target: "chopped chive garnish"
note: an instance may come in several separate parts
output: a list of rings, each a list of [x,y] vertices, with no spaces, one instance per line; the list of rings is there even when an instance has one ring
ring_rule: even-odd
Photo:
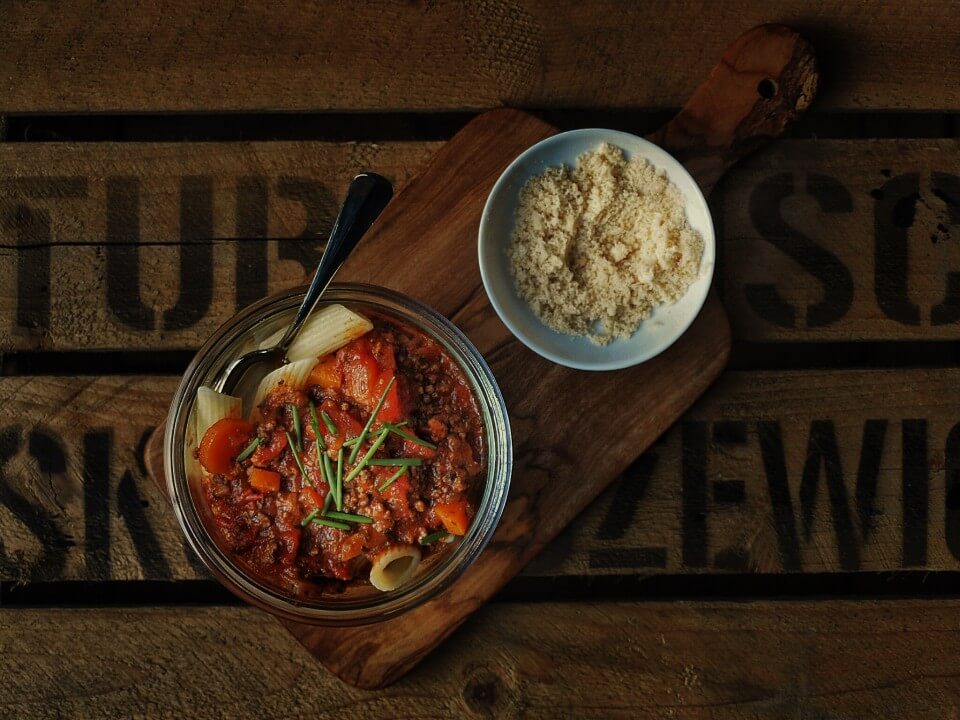
[[[417,466],[421,466],[423,461],[418,458],[380,458],[369,460],[368,464],[372,466],[399,466],[404,467]]]
[[[316,517],[311,520],[313,524],[335,528],[349,531],[352,527],[347,523],[335,520],[331,520],[321,517]]]
[[[321,480],[329,486],[330,482],[329,461],[325,448],[321,446],[322,440],[318,433],[315,448],[318,468],[321,478]]]
[[[319,423],[315,405],[312,400],[309,403],[309,407],[311,418],[310,423],[315,435],[318,446],[323,449],[326,449],[325,441],[322,434],[319,429]]]
[[[358,437],[352,438],[345,441],[342,445],[344,447],[351,447],[358,444],[359,440],[360,440],[359,435]]]
[[[390,423],[383,423],[384,427],[398,436],[416,444],[431,449],[436,450],[437,446],[401,429],[400,426]]]
[[[298,409],[293,403],[287,405],[292,416],[293,422],[294,435],[296,439],[296,447],[298,452],[302,452],[302,431],[301,420]]]
[[[350,472],[344,480],[345,483],[352,481],[366,465],[370,462],[372,457],[385,441],[389,433],[380,433],[377,438],[357,465]]]
[[[336,506],[338,511],[342,510],[342,502],[344,478],[343,476],[344,462],[344,449],[341,447],[338,453],[336,476],[336,497],[335,495]]]
[[[334,495],[332,489],[330,489],[327,494],[325,498],[323,509],[321,514],[325,514],[329,509],[333,503]]]
[[[307,525],[319,514],[320,510],[317,508],[308,514],[301,522],[301,527],[305,527]]]
[[[325,516],[333,519],[359,523],[364,524],[373,524],[373,519],[367,516],[335,511],[330,511],[324,514]]]
[[[355,462],[360,447],[362,443],[366,438],[382,407],[388,394],[396,379],[395,374],[387,384],[365,425],[359,437],[360,439],[351,452],[349,463]]]
[[[387,489],[398,479],[409,470],[407,466],[402,467],[395,473],[383,484],[378,488],[379,492],[383,492]]]
[[[450,534],[446,531],[442,530],[427,535],[420,539],[420,545],[427,545],[431,544],[448,536]]]
[[[321,411],[320,416],[328,431],[333,435],[338,435],[338,428],[330,417],[325,411]]]
[[[299,456],[299,453],[293,444],[293,440],[288,430],[286,434],[291,453],[305,482],[313,486],[314,484],[312,480],[306,472],[306,471]]]
[[[322,464],[323,470],[328,487],[328,497],[334,497],[335,485],[335,476],[331,461],[327,453],[323,451],[322,456]]]
[[[263,439],[258,436],[252,440],[248,446],[236,457],[236,462],[240,462],[248,458],[257,448],[262,443]]]

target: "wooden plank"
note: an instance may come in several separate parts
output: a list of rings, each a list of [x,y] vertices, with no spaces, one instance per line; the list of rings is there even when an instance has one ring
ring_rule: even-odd
[[[351,177],[361,170],[376,169],[401,187],[439,147],[439,143],[360,143],[282,142],[274,143],[122,143],[19,146],[0,145],[0,163],[4,168],[0,193],[0,350],[18,349],[195,348],[239,308],[275,291],[304,283],[317,265],[324,240]]]
[[[1,64],[8,69],[0,80],[1,112],[29,112],[384,110],[461,110],[501,106],[603,108],[679,107],[727,46],[738,34],[760,23],[781,22],[805,30],[828,65],[830,81],[817,104],[823,109],[959,109],[960,89],[944,80],[943,69],[960,65],[960,27],[953,21],[959,7],[953,2],[918,0],[909,3],[856,5],[837,0],[810,5],[799,0],[751,1],[728,7],[720,3],[627,4],[611,0],[582,4],[575,0],[471,3],[331,2],[321,7],[284,0],[265,6],[224,7],[221,3],[176,1],[143,6],[131,15],[125,3],[73,0],[59,4],[14,3],[0,31]]]
[[[349,176],[364,167],[381,171],[402,184],[423,166],[440,143],[339,144],[285,143],[166,144],[158,143],[0,145],[0,220],[0,350],[194,349],[239,307],[263,295],[302,282],[318,256],[318,241],[296,237],[325,233]],[[928,339],[960,340],[960,179],[960,143],[954,140],[799,141],[781,141],[734,169],[715,194],[721,286],[737,339],[758,342]],[[236,242],[226,238],[268,236],[287,239],[277,242]],[[192,219],[181,223],[181,206]]]
[[[158,717],[231,718],[294,717],[570,717],[726,719],[773,718],[953,717],[960,691],[956,637],[960,629],[960,601],[924,600],[718,603],[579,603],[493,604],[479,611],[448,642],[405,679],[375,694],[339,683],[266,616],[250,608],[173,608],[0,610],[0,671],[5,679],[5,710],[18,718]]]
[[[960,333],[960,145],[956,140],[885,140],[881,141],[789,141],[775,144],[746,161],[731,174],[714,204],[721,209],[724,295],[737,338],[755,341],[924,339],[959,339]]]
[[[960,369],[847,372],[728,373],[626,475],[595,502],[523,572],[528,577],[718,573],[832,572],[960,569],[960,515],[955,500],[960,474],[960,408],[956,396]],[[139,376],[90,378],[0,378],[0,581],[191,579],[204,576],[188,559],[171,512],[144,472],[137,452],[150,429],[162,420],[177,378]]]

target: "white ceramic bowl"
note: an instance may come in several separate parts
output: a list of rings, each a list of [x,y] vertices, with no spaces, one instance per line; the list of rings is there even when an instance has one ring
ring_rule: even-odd
[[[492,305],[509,330],[531,350],[552,361],[568,367],[587,370],[614,370],[641,363],[663,352],[679,338],[698,315],[710,288],[715,261],[715,234],[709,207],[697,183],[677,160],[657,145],[628,133],[603,129],[581,129],[555,135],[529,148],[510,164],[493,187],[482,214],[479,232],[479,265],[484,286]],[[561,334],[544,325],[515,290],[507,251],[514,226],[520,191],[528,179],[552,166],[575,165],[578,156],[605,142],[621,147],[628,158],[641,157],[663,170],[684,196],[688,221],[703,237],[704,247],[699,276],[677,303],[658,307],[630,338],[615,340],[602,348],[585,338]]]

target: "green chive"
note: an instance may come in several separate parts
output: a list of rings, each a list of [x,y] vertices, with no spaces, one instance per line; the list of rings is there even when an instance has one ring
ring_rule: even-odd
[[[431,544],[448,536],[450,534],[447,532],[442,530],[427,535],[420,539],[420,545],[427,545]]]
[[[360,435],[360,439],[356,446],[352,450],[349,460],[351,464],[355,462],[361,443],[365,440],[367,435],[384,403],[386,398],[396,379],[395,374],[390,380],[374,408]]]
[[[404,474],[408,471],[408,467],[402,467],[387,480],[384,484],[380,486],[378,490],[382,493],[387,489],[398,479]]]
[[[341,447],[338,453],[336,476],[336,506],[338,511],[342,510],[342,502],[344,478],[343,479],[344,457],[344,449]]]
[[[351,438],[347,440],[343,443],[343,447],[353,447],[359,445],[361,441],[361,436],[356,436],[358,437]],[[388,428],[384,427],[374,431],[369,434],[368,438],[362,438],[365,440],[372,436],[378,436],[384,433],[389,432]]]
[[[302,451],[302,430],[301,421],[298,409],[295,404],[289,404],[288,407],[291,413],[293,421],[293,427],[297,445],[296,446],[298,451]]]
[[[338,435],[338,428],[330,417],[325,411],[321,411],[320,415],[322,420],[329,432],[333,435]]]
[[[350,525],[344,522],[333,520],[329,520],[321,517],[317,517],[312,519],[313,524],[335,528],[347,531],[351,529]]]
[[[314,485],[312,479],[308,476],[300,458],[297,450],[293,445],[293,439],[288,430],[286,434],[288,442],[290,446],[291,452],[301,474],[305,481],[312,486]]]
[[[319,509],[315,509],[307,515],[301,522],[301,527],[305,527],[307,525],[319,514],[320,510]]]
[[[257,448],[262,443],[263,439],[258,436],[252,440],[248,446],[237,456],[236,461],[238,463],[248,458]]]
[[[315,443],[315,451],[317,459],[318,468],[322,481],[329,486],[330,482],[328,470],[329,466],[329,461],[327,458],[327,454],[320,444],[318,434],[318,442]],[[326,459],[327,464],[323,463]]]
[[[384,427],[398,436],[416,444],[431,449],[436,450],[437,446],[402,430],[400,426],[389,423],[384,423]]]
[[[381,433],[377,438],[358,464],[350,472],[345,479],[344,482],[348,483],[357,475],[370,460],[386,439],[389,433]]]
[[[372,466],[399,466],[403,467],[416,466],[421,466],[423,461],[418,458],[380,458],[370,460],[368,464]]]
[[[334,496],[332,489],[330,489],[327,494],[325,498],[324,505],[322,510],[322,514],[325,514],[329,509],[333,502]]]
[[[313,430],[316,437],[317,443],[322,449],[326,449],[325,441],[322,434],[319,429],[319,423],[315,405],[312,400],[309,403],[309,407],[311,418],[311,427]]]
[[[330,459],[327,453],[323,451],[322,456],[322,465],[325,477],[328,487],[328,496],[335,492],[335,476]]]
[[[373,524],[373,519],[367,516],[335,511],[330,511],[324,514],[327,517],[340,520],[364,524]]]

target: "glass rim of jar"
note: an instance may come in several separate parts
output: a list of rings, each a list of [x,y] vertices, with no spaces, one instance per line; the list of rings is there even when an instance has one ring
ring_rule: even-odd
[[[201,516],[192,484],[186,473],[184,455],[188,422],[199,385],[210,382],[238,353],[239,345],[260,327],[273,323],[281,327],[286,316],[292,314],[302,299],[306,287],[294,288],[269,296],[241,310],[221,326],[198,351],[183,376],[170,407],[164,439],[164,466],[168,492],[180,527],[190,547],[218,580],[242,599],[283,619],[320,625],[357,625],[383,621],[417,607],[445,590],[475,561],[494,533],[506,503],[512,469],[513,452],[508,413],[501,392],[486,361],[462,331],[438,312],[406,295],[377,286],[353,283],[330,285],[320,303],[338,302],[372,309],[413,324],[439,342],[461,368],[473,391],[484,427],[487,456],[487,471],[483,494],[469,531],[447,553],[399,589],[349,601],[337,600],[337,595],[322,595],[298,599],[244,570],[220,545]]]

